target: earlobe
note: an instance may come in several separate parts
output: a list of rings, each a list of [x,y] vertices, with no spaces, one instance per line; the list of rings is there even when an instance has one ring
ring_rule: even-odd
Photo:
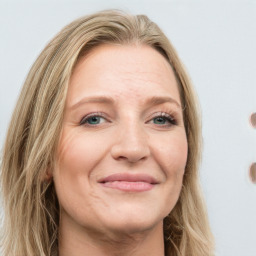
[[[47,168],[47,169],[43,176],[43,180],[47,182],[50,182],[52,180],[53,176],[52,170],[49,168]]]

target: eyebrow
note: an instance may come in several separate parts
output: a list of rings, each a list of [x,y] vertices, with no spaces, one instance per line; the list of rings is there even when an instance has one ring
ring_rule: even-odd
[[[113,106],[114,102],[114,99],[112,97],[106,96],[94,96],[92,97],[84,98],[76,103],[69,108],[72,110],[79,107],[79,106],[84,104],[87,103],[97,103],[108,104],[112,104]]]
[[[84,104],[89,103],[100,103],[105,104],[114,105],[115,101],[112,97],[106,96],[94,96],[92,97],[84,98],[76,103],[70,107],[71,110],[75,109]],[[159,105],[168,102],[174,104],[178,107],[181,108],[181,105],[174,99],[170,97],[164,96],[153,96],[145,101],[145,104],[148,105],[152,106],[155,105]]]
[[[168,102],[174,104],[178,107],[181,108],[181,105],[174,99],[170,97],[166,96],[165,97],[161,96],[155,96],[153,97],[148,99],[146,102],[147,105],[158,105]]]

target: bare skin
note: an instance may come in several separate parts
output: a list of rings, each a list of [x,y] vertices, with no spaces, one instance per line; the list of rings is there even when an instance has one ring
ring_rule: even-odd
[[[98,256],[156,256],[154,255],[164,256],[164,252],[163,229],[162,225],[160,225],[151,230],[135,234],[108,234],[93,233],[93,230],[90,234],[87,230],[86,234],[82,229],[80,233],[76,233],[75,237],[73,232],[72,234],[67,230],[60,230],[60,245],[59,255],[62,256],[83,256],[91,255]]]
[[[103,45],[94,49],[86,56],[81,59],[75,68],[71,79],[66,102],[62,132],[58,149],[57,166],[52,173],[60,206],[59,256],[144,256],[164,256],[163,220],[171,211],[179,198],[187,157],[187,140],[184,126],[182,108],[177,83],[173,72],[168,62],[156,50],[144,45],[133,45],[125,46]]]

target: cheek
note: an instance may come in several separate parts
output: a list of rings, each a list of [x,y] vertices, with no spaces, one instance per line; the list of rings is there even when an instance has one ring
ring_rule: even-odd
[[[100,159],[102,155],[102,142],[100,145],[99,141],[92,136],[87,136],[83,132],[79,131],[73,132],[67,132],[63,134],[60,144],[58,154],[58,161],[60,169],[64,172],[64,170],[69,173],[73,175],[79,174],[81,172],[84,174],[89,174],[90,170],[96,165]]]
[[[97,163],[97,154],[98,150],[97,144],[93,143],[80,132],[76,131],[66,131],[64,130],[61,138],[58,150],[57,160],[57,164],[54,173],[54,180],[57,193],[60,201],[65,200],[69,198],[74,201],[77,195],[84,196],[84,191],[90,191],[90,182],[89,178],[90,172]]]
[[[155,137],[152,141],[154,146],[151,147],[155,160],[160,168],[165,178],[162,188],[162,201],[163,217],[167,216],[173,209],[179,197],[182,186],[183,177],[187,159],[187,141],[185,131],[180,130],[164,134],[164,135]]]
[[[57,163],[53,175],[57,196],[62,209],[70,215],[75,217],[77,219],[85,213],[97,199],[93,194],[93,184],[90,179],[92,175],[91,174],[94,169],[104,156],[104,149],[94,137],[88,136],[82,131],[76,131],[72,130],[68,131],[64,130],[59,145],[57,159]]]
[[[157,161],[161,166],[161,167],[167,178],[170,176],[183,176],[186,165],[187,159],[188,148],[186,136],[185,131],[180,131],[168,135],[160,139],[155,140],[153,149],[155,152],[154,156],[155,155],[157,159]]]

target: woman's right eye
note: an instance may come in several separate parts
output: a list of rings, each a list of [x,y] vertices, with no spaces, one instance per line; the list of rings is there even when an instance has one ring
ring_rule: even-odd
[[[82,125],[95,126],[106,122],[107,120],[103,117],[99,115],[90,115],[85,117],[81,120],[80,125]]]

